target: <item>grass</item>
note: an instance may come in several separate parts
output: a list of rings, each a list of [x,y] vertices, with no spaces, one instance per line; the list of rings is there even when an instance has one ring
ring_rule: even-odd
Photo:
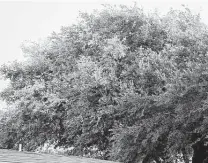
[[[0,149],[0,163],[114,163],[116,162],[102,160],[87,158],[72,156],[67,157],[67,156],[56,155],[48,154],[44,154],[28,152],[22,152],[11,150]]]

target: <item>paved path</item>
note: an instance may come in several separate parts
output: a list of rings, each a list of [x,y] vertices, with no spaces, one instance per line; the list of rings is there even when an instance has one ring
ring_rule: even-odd
[[[43,154],[27,152],[19,152],[17,151],[0,149],[0,163],[117,163],[115,162],[107,161],[94,159],[78,157],[74,156],[69,156],[69,157],[57,155]]]

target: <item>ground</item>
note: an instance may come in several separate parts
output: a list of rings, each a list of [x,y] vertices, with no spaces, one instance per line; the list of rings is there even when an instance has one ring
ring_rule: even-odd
[[[0,163],[117,163],[115,162],[107,161],[94,159],[78,157],[74,156],[69,156],[69,157],[58,155],[43,154],[27,152],[20,152],[12,150],[8,150],[0,149]]]

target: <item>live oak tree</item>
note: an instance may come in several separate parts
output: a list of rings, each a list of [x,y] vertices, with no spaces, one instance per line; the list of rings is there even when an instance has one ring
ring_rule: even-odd
[[[182,11],[171,10],[163,17],[156,13],[146,14],[139,7],[113,6],[106,5],[102,10],[91,13],[81,13],[77,23],[67,27],[62,27],[59,33],[54,32],[47,38],[40,43],[28,42],[24,43],[22,48],[28,59],[26,62],[19,63],[15,62],[10,65],[1,66],[1,74],[12,82],[10,86],[1,92],[1,96],[14,110],[12,114],[8,112],[1,120],[1,128],[0,143],[7,148],[14,148],[17,143],[24,142],[24,147],[28,150],[33,150],[49,141],[57,146],[75,147],[72,153],[76,155],[88,155],[103,159],[116,160],[128,163],[135,163],[139,161],[146,163],[153,161],[159,162],[172,162],[180,157],[187,163],[192,155],[193,157],[192,163],[201,163],[206,160],[206,140],[208,121],[207,101],[208,81],[208,33],[207,26],[200,21],[200,16],[192,14],[190,10],[185,7]],[[97,148],[97,152],[91,152],[93,147]]]

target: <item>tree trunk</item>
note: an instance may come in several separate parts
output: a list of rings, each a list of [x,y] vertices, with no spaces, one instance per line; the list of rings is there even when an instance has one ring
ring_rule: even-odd
[[[183,159],[185,163],[189,163],[189,156],[185,148],[182,148],[182,151]]]
[[[207,156],[206,153],[207,148],[204,144],[204,142],[205,141],[201,140],[197,142],[193,145],[192,146],[192,147],[194,151],[192,159],[192,163],[207,163],[205,162],[204,162]]]

